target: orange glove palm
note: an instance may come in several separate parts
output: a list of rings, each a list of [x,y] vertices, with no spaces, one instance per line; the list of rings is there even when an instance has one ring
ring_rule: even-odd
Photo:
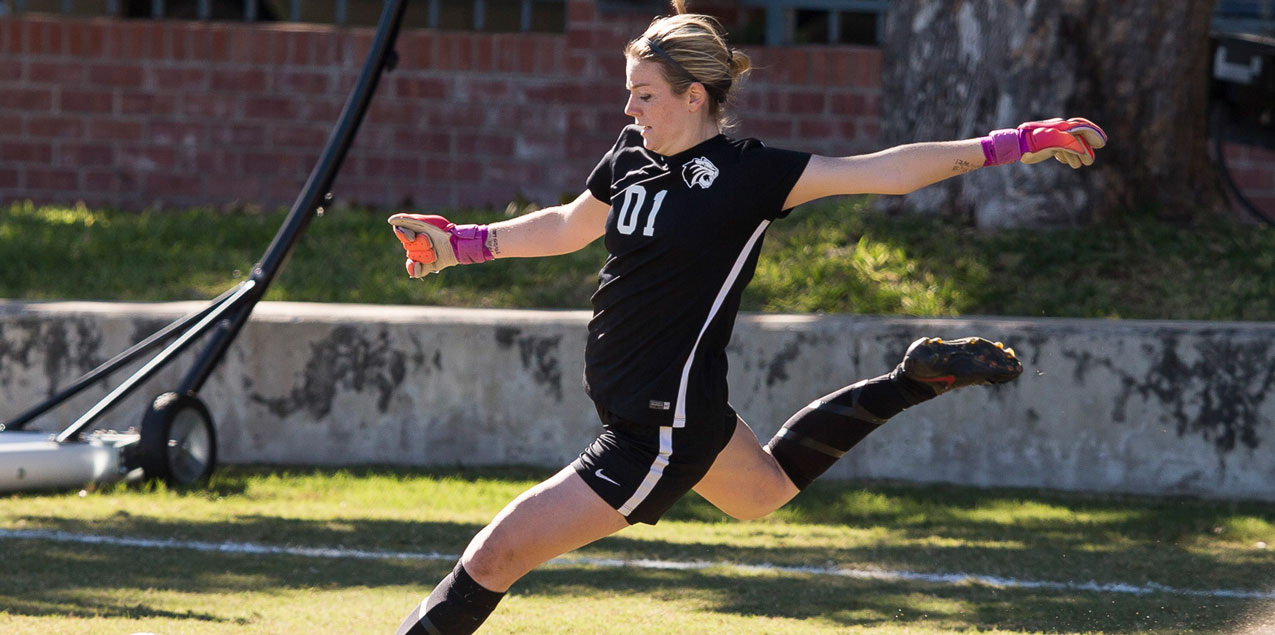
[[[405,265],[408,275],[414,278],[437,272],[458,263],[451,241],[450,229],[455,225],[441,216],[399,213],[390,217],[388,221],[394,228],[395,235],[408,253]]]
[[[457,264],[475,264],[492,260],[494,256],[486,245],[489,230],[487,226],[470,224],[457,226],[441,216],[401,213],[390,217],[388,221],[394,228],[395,234],[407,252],[406,269],[410,277],[420,277]]]

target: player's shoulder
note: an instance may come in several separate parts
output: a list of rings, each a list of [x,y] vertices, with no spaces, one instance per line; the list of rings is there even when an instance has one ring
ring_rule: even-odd
[[[741,163],[757,159],[772,152],[772,150],[760,139],[753,137],[747,137],[737,138],[727,137],[726,150],[734,160]]]
[[[735,163],[745,167],[770,168],[783,165],[792,158],[804,154],[770,146],[759,139],[754,137],[745,137],[736,139],[730,138],[726,151],[729,155],[729,162]]]
[[[730,138],[730,144],[735,150],[741,153],[750,152],[765,149],[766,147],[763,141],[754,137],[746,137],[742,138]]]
[[[628,124],[621,130],[616,143],[617,147],[643,146],[644,144],[641,134],[641,127],[635,124]]]
[[[636,125],[630,124],[622,128],[618,136],[609,153],[612,161],[644,151],[645,144],[641,134],[641,127]]]

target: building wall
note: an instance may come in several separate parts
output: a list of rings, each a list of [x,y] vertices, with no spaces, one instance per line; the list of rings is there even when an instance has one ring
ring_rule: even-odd
[[[370,29],[297,24],[130,20],[23,15],[0,18],[0,204],[17,199],[125,207],[258,204],[289,205],[303,186],[355,81],[373,36]],[[585,177],[625,122],[622,47],[650,22],[648,13],[600,13],[591,0],[569,0],[565,34],[499,34],[406,30],[399,38],[400,65],[385,77],[333,190],[338,200],[385,207],[411,203],[422,207],[497,206],[521,197],[543,204],[583,191]],[[875,47],[747,47],[757,67],[741,96],[739,134],[759,136],[772,145],[840,155],[879,147],[880,55]],[[1275,214],[1275,152],[1234,145],[1228,152],[1235,178],[1258,207]]]
[[[0,199],[126,207],[291,203],[304,184],[359,73],[373,36],[372,29],[305,25],[63,18],[25,14],[0,21]],[[409,30],[399,35],[399,68],[386,74],[334,187],[337,199],[386,207],[411,202],[424,207],[502,206],[519,196],[545,204],[582,192],[588,173],[626,123],[623,46],[651,20],[647,13],[598,13],[593,1],[570,0],[565,34],[496,34]],[[758,69],[740,103],[744,134],[763,136],[770,144],[841,153],[872,149],[878,137],[879,52],[865,47],[749,48]]]
[[[1224,149],[1231,177],[1251,203],[1269,218],[1275,218],[1275,151],[1265,149],[1258,147],[1227,143]]]

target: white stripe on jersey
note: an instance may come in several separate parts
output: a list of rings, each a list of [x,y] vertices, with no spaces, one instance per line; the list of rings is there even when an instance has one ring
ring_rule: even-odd
[[[673,423],[673,428],[681,428],[686,426],[686,407],[685,402],[690,370],[694,360],[696,351],[704,333],[712,322],[729,292],[733,286],[754,246],[769,225],[770,221],[762,221],[739,254],[728,276],[720,290],[699,333],[683,368],[678,390]]]
[[[690,370],[703,335],[713,320],[738,277],[748,256],[768,226],[771,221],[763,221],[751,236],[738,256],[731,270],[719,292],[701,329],[682,372],[677,397],[673,426],[660,426],[660,442],[659,451],[647,475],[629,500],[617,510],[626,517],[634,511],[651,492],[662,475],[672,453],[672,429],[685,427],[686,419],[685,398]]]
[[[668,426],[660,426],[659,451],[647,475],[631,497],[617,510],[620,514],[626,517],[634,511],[647,497],[663,474],[663,469],[668,465],[672,450],[672,436],[673,428]]]

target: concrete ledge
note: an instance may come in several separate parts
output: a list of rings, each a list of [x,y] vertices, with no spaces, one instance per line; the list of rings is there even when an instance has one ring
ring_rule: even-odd
[[[732,402],[764,441],[794,412],[823,393],[890,370],[910,341],[925,334],[949,337],[977,334],[1014,345],[1027,368],[1023,378],[1009,386],[966,389],[906,411],[853,450],[828,474],[833,478],[855,477],[1275,500],[1275,456],[1265,448],[1275,434],[1275,324],[1041,319],[909,319],[854,316],[741,314],[731,348]],[[217,422],[223,461],[322,464],[478,465],[515,463],[554,466],[570,462],[598,431],[596,417],[580,386],[587,311],[484,310],[263,302],[201,394]],[[10,418],[179,316],[203,308],[203,303],[0,302],[0,421]],[[102,426],[124,429],[138,422],[149,398],[175,387],[192,362],[189,353],[106,417]],[[60,407],[37,422],[39,428],[60,430],[105,394],[105,386]]]

